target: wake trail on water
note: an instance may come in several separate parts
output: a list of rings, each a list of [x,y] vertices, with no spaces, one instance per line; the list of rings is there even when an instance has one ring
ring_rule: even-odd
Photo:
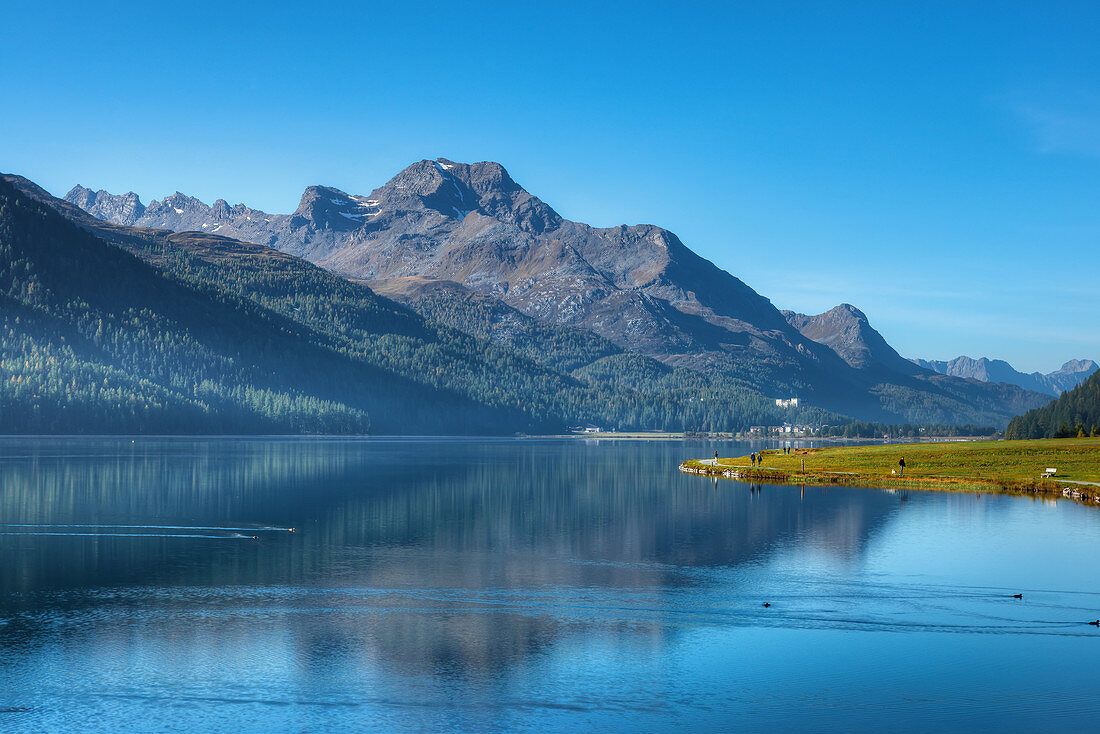
[[[0,528],[37,528],[50,529],[54,528],[75,529],[97,529],[104,528],[108,529],[147,530],[178,530],[201,531],[246,532],[271,531],[291,532],[291,528],[270,526],[250,528],[246,527],[198,526],[162,525],[126,525],[104,524],[46,524],[4,523],[0,522]]]
[[[53,537],[131,537],[176,538],[198,538],[218,540],[252,539],[252,537],[239,534],[228,536],[223,536],[200,534],[164,533],[101,532],[97,533],[83,532],[27,532],[0,531],[0,536],[30,536]]]

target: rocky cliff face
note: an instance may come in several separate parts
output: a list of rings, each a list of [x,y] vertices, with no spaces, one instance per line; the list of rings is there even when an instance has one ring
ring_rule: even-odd
[[[1026,389],[1056,396],[1077,386],[1100,368],[1093,360],[1069,360],[1058,370],[1045,374],[1039,372],[1022,373],[1003,360],[961,356],[949,361],[913,359],[915,364],[938,373],[958,377],[976,379],[984,382],[1005,383],[1019,386]]]

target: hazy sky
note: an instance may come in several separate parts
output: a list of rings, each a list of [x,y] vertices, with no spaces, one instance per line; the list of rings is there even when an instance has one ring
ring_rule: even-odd
[[[945,359],[964,354],[1008,359],[1020,369],[1050,371],[1070,357],[1100,358],[1100,4],[1094,3],[637,3],[513,3],[307,3],[4,3],[0,10],[0,170],[21,173],[61,196],[75,183],[157,199],[178,189],[210,202],[219,197],[276,212],[292,211],[304,186],[321,183],[364,194],[421,157],[500,161],[516,180],[568,217],[601,226],[648,221],[674,230],[685,243],[783,307],[815,314],[843,301],[855,304],[903,355]]]

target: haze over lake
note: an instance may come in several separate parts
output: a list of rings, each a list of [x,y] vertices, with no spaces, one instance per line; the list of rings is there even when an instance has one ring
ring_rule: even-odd
[[[1100,541],[1100,511],[1077,503],[993,495],[742,484],[679,474],[684,458],[745,453],[747,443],[578,440],[78,439],[8,438],[0,441],[0,708],[2,731],[291,730],[361,729],[572,730],[863,729],[1093,730],[1100,707],[1091,683],[1100,648],[1100,630],[1085,623],[1100,617],[1100,568],[1091,560]]]

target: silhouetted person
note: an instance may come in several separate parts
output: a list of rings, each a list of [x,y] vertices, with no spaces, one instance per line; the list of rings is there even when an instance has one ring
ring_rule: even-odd
[[[899,461],[899,476],[903,476],[905,468],[905,458],[900,458]]]

